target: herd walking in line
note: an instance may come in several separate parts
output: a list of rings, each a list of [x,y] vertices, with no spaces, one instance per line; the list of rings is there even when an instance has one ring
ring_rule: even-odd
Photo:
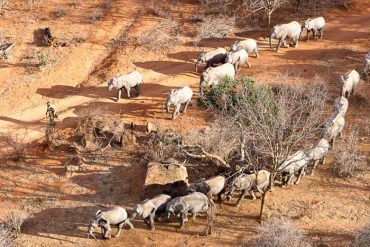
[[[92,232],[93,227],[100,227],[103,238],[110,238],[111,225],[115,225],[119,228],[115,236],[119,236],[122,227],[126,224],[133,228],[130,221],[136,217],[141,216],[146,224],[151,230],[155,230],[155,222],[159,219],[168,220],[171,215],[178,217],[180,224],[180,229],[184,229],[189,213],[195,221],[197,213],[205,213],[207,217],[207,227],[206,234],[210,234],[212,230],[212,224],[216,208],[212,198],[216,195],[220,204],[225,197],[229,201],[237,190],[240,194],[235,206],[240,205],[248,192],[255,201],[257,192],[263,194],[268,190],[272,177],[269,171],[263,170],[255,171],[248,173],[241,170],[233,174],[220,175],[204,180],[200,180],[187,185],[186,194],[173,198],[165,194],[158,195],[154,198],[145,200],[134,206],[130,218],[124,208],[117,208],[106,212],[98,211],[91,221],[88,230],[90,235],[95,237]],[[355,69],[339,77],[339,95],[334,101],[333,108],[334,112],[323,126],[321,135],[317,141],[311,148],[303,150],[297,150],[284,161],[277,170],[280,178],[280,185],[285,186],[299,183],[304,177],[309,167],[313,176],[318,164],[324,164],[325,158],[334,144],[336,138],[341,136],[345,123],[345,117],[349,104],[348,99],[360,82],[360,75]],[[250,54],[259,58],[259,50],[257,41],[249,38],[242,41],[236,41],[228,51],[222,47],[208,52],[202,51],[195,63],[195,72],[199,70],[200,65],[205,64],[205,69],[200,75],[199,94],[203,96],[206,88],[215,86],[223,81],[226,76],[233,79],[242,65],[252,66],[249,61]],[[306,37],[308,41],[311,31],[313,39],[322,39],[326,23],[323,17],[306,20],[303,25],[295,21],[289,23],[277,25],[272,28],[269,38],[269,45],[272,50],[272,39],[279,39],[275,52],[279,51],[280,47],[288,47],[286,40],[291,38],[294,47],[298,47],[298,43],[304,31],[308,32]],[[181,105],[185,104],[183,112],[185,113],[193,95],[192,89],[188,86],[171,90],[167,98],[165,106],[167,113],[174,104],[172,119],[176,118],[180,112]],[[108,84],[109,91],[114,87],[118,90],[118,102],[120,98],[122,89],[126,90],[128,98],[130,95],[130,88],[134,87],[140,96],[141,91],[140,86],[143,81],[143,77],[139,72],[135,71],[127,75],[119,75],[111,79]],[[370,51],[365,57],[363,79],[368,80],[370,62]]]

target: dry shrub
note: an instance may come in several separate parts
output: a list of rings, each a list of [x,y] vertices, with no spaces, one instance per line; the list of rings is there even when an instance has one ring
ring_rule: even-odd
[[[142,46],[146,49],[156,51],[166,51],[170,49],[180,43],[181,39],[178,33],[179,25],[176,21],[170,19],[166,19],[161,21],[153,27],[148,30],[143,31],[137,40],[138,45]]]
[[[23,135],[18,134],[10,135],[6,137],[7,143],[9,147],[9,158],[13,160],[13,161],[20,162],[25,160],[27,156],[26,141],[27,133]]]
[[[356,172],[363,170],[365,160],[363,156],[356,150],[356,146],[359,138],[359,133],[355,127],[351,129],[349,137],[345,139],[338,141],[334,149],[334,170],[338,176],[343,177],[351,177],[357,174]]]
[[[162,17],[165,18],[169,16],[169,10],[167,8],[160,6],[158,2],[154,0],[152,2],[152,4],[150,8],[149,7],[148,13],[158,17]]]
[[[0,247],[12,247],[13,245],[13,243],[10,237],[10,233],[8,229],[3,226],[0,226]]]
[[[201,5],[204,7],[206,13],[209,14],[215,14],[226,13],[228,10],[228,6],[232,7],[232,4],[236,1],[234,0],[200,0]]]
[[[228,17],[224,15],[213,15],[205,18],[198,28],[197,33],[197,34],[193,39],[194,46],[195,45],[199,45],[199,44],[203,39],[212,38],[223,38],[230,33],[234,32],[235,24],[235,18],[232,17]]]
[[[60,18],[66,16],[67,13],[66,12],[61,6],[57,6],[54,11],[53,14],[56,18]]]
[[[144,138],[141,143],[142,149],[144,151],[142,159],[149,162],[161,162],[159,163],[165,162],[170,159],[178,155],[179,149],[180,137],[176,134],[172,130],[166,129],[167,130],[161,131],[152,132],[145,137]]]
[[[254,242],[255,246],[262,247],[287,247],[285,246],[294,247],[308,247],[312,246],[308,240],[305,232],[290,221],[286,219],[282,219],[277,217],[272,217],[263,223],[258,229],[259,238]]]
[[[368,223],[364,228],[357,233],[355,234],[355,238],[351,245],[349,246],[354,247],[366,247],[370,246],[370,223]]]
[[[208,127],[199,130],[195,130],[187,134],[184,138],[184,143],[187,145],[196,146],[200,146],[207,152],[212,154],[216,154],[220,157],[227,162],[233,159],[236,151],[239,145],[239,140],[237,135],[235,135],[238,131],[235,127],[232,122],[224,120],[223,118],[219,118]]]
[[[122,147],[122,137],[124,133],[124,122],[119,116],[115,116],[104,114],[98,111],[94,112],[87,112],[86,115],[81,118],[76,129],[76,135],[78,136],[81,145],[90,150],[104,150],[109,147],[114,146]]]
[[[7,231],[11,233],[11,234],[14,239],[18,237],[21,232],[21,229],[23,224],[28,217],[28,215],[26,212],[17,210],[15,210],[8,213],[7,213],[4,219],[4,227]]]

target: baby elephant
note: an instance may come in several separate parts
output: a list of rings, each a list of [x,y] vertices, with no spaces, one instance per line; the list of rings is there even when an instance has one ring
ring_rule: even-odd
[[[190,212],[194,221],[197,213],[207,212],[207,219],[208,225],[207,229],[206,234],[212,234],[212,222],[215,211],[214,207],[209,198],[204,194],[199,192],[195,192],[188,195],[176,198],[169,202],[166,207],[166,215],[168,219],[171,215],[175,215],[180,218],[180,229],[184,231],[185,227],[184,225],[188,215]]]
[[[145,200],[138,204],[134,206],[133,212],[130,219],[132,220],[133,219],[137,216],[142,216],[146,225],[153,230],[155,229],[154,223],[154,219],[165,213],[167,203],[169,202],[171,198],[170,196],[165,194],[161,194],[149,200]]]
[[[89,231],[88,237],[91,235],[96,241],[96,238],[93,233],[93,228],[98,227],[102,228],[101,229],[102,234],[103,238],[108,239],[111,237],[110,234],[111,229],[110,225],[115,225],[119,228],[118,229],[117,233],[113,236],[118,237],[119,237],[122,227],[126,224],[130,225],[130,229],[134,228],[134,227],[129,220],[128,217],[126,210],[123,208],[119,207],[108,211],[102,212],[104,211],[98,210],[96,213],[94,217],[90,222],[89,226],[88,227],[88,233]]]
[[[186,113],[187,108],[191,100],[193,93],[192,89],[190,87],[186,86],[177,90],[173,89],[172,89],[168,97],[167,96],[166,107],[166,112],[169,112],[170,106],[174,105],[175,108],[171,119],[175,119],[178,114],[179,114],[180,110],[181,104],[185,103],[185,106],[183,112]]]
[[[239,190],[242,191],[242,192],[236,204],[237,207],[239,207],[241,202],[244,198],[247,192],[248,193],[249,191],[254,201],[256,198],[254,191],[257,191],[261,193],[261,194],[265,192],[268,188],[269,183],[270,179],[270,172],[269,172],[265,170],[261,170],[256,173],[252,174],[242,174],[236,177],[232,183],[231,182],[231,187],[228,193],[227,194],[227,200],[230,200],[235,190]]]

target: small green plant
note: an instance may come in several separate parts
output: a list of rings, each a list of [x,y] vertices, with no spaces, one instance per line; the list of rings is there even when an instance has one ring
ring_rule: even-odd
[[[44,68],[45,67],[49,64],[50,64],[52,60],[51,59],[50,53],[49,51],[47,52],[41,52],[43,51],[39,52],[37,56],[38,58],[38,65],[40,69]]]
[[[209,108],[210,107],[220,111],[228,111],[232,109],[230,108],[239,104],[241,99],[240,97],[246,92],[252,97],[255,98],[257,97],[257,90],[255,86],[255,82],[253,78],[247,77],[240,79],[234,80],[228,77],[225,77],[222,83],[217,84],[219,85],[214,86],[209,90],[205,92],[205,96],[202,100],[204,105]]]

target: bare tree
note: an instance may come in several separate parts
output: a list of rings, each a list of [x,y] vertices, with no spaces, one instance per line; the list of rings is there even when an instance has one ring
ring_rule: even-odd
[[[269,27],[271,23],[271,17],[273,13],[274,12],[279,8],[290,1],[286,0],[243,0],[242,6],[248,11],[252,13],[258,12],[258,11],[262,10],[265,12],[267,19],[267,23]]]
[[[221,112],[223,118],[233,123],[241,130],[233,133],[241,139],[241,147],[245,148],[244,152],[241,152],[245,157],[247,164],[258,170],[263,163],[271,171],[270,188],[271,188],[279,168],[291,153],[308,145],[313,143],[319,135],[322,123],[322,117],[325,107],[326,91],[322,83],[316,83],[304,88],[298,81],[287,85],[283,83],[289,80],[287,76],[282,75],[275,78],[275,85],[269,85],[265,82],[257,84],[252,80],[243,79],[234,81],[229,85],[227,81],[214,89],[210,93],[206,94],[206,105],[212,105],[215,110]],[[262,216],[266,192],[263,196],[260,215]]]

